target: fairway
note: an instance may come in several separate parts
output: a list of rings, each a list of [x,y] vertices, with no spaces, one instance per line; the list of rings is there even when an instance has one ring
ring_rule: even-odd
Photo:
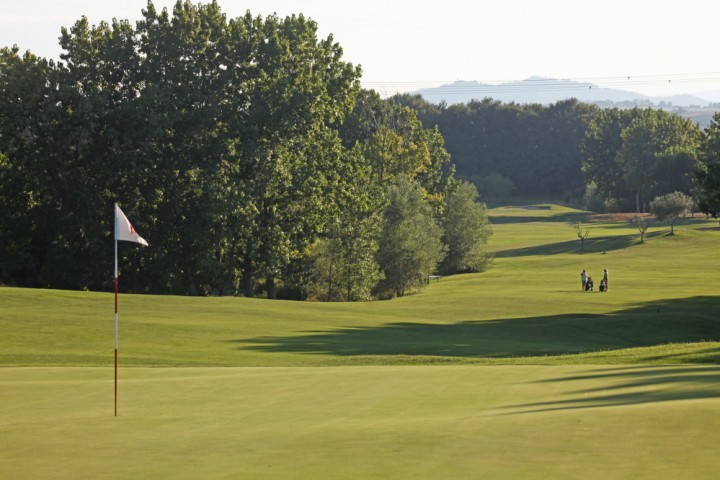
[[[388,301],[360,303],[312,303],[240,298],[194,298],[120,294],[120,416],[113,418],[113,296],[109,293],[0,288],[0,478],[64,479],[69,478],[492,478],[634,478],[716,478],[719,464],[713,448],[720,442],[720,283],[717,220],[680,219],[671,237],[667,227],[653,223],[643,244],[627,218],[595,215],[555,206],[523,206],[492,209],[494,268],[486,272],[442,278],[417,294]],[[580,271],[585,267],[598,285],[604,268],[610,269],[610,291],[580,292]],[[581,220],[592,228],[582,251],[569,222]]]

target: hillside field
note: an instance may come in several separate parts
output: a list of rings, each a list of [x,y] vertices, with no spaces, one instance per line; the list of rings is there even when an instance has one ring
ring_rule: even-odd
[[[428,478],[715,478],[720,465],[713,448],[720,440],[720,324],[718,222],[699,218],[678,220],[673,237],[666,226],[653,223],[642,245],[627,216],[594,215],[549,204],[492,208],[494,267],[487,272],[440,278],[418,294],[388,301],[357,303],[312,303],[240,298],[195,298],[120,294],[120,416],[113,417],[113,294],[0,287],[0,479],[29,478]],[[592,229],[583,251],[569,222],[581,221]],[[595,278],[595,292],[580,291],[580,271],[584,268]],[[609,269],[609,293],[597,292],[604,267]]]

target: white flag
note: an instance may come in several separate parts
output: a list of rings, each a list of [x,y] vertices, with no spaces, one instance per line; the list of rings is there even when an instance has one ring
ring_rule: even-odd
[[[115,204],[115,240],[134,242],[148,247],[148,243],[141,237],[140,237],[117,204]]]

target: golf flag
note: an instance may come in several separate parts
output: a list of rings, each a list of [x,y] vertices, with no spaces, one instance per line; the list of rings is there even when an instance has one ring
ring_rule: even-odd
[[[118,286],[118,266],[117,241],[125,241],[138,243],[148,247],[148,243],[141,237],[137,233],[127,218],[117,204],[115,204],[114,219],[114,235],[115,255],[114,264],[115,308],[114,321],[115,343],[114,356],[115,390],[114,394],[115,400],[115,416],[117,416],[118,376]]]
[[[115,204],[115,240],[134,242],[139,243],[145,246],[149,244],[141,237],[138,234],[118,205]]]

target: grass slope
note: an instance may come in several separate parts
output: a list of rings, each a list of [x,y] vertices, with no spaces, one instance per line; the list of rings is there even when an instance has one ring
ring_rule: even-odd
[[[713,222],[692,219],[680,223],[674,236],[668,236],[666,227],[653,227],[645,244],[639,244],[637,232],[625,221],[547,205],[546,209],[517,207],[492,209],[495,233],[490,244],[496,256],[495,268],[485,273],[447,277],[433,283],[420,294],[384,302],[320,304],[237,298],[202,298],[120,295],[120,348],[122,364],[138,366],[252,366],[387,365],[465,363],[716,363],[720,360],[719,283],[720,252],[716,246],[720,231]],[[99,366],[112,364],[113,295],[105,293],[0,288],[0,365],[51,366]],[[598,283],[604,267],[610,270],[610,292],[581,293],[579,273],[585,267]],[[567,222],[581,219],[592,228],[583,252]]]

